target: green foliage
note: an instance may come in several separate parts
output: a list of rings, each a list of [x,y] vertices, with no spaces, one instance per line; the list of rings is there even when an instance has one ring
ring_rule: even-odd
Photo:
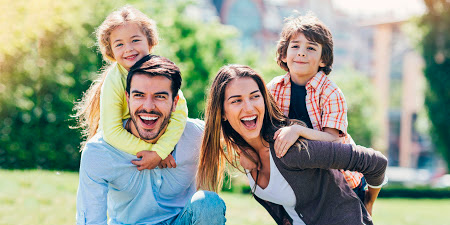
[[[194,2],[174,1],[155,1],[154,4],[143,3],[139,9],[157,21],[158,27],[160,33],[161,43],[156,49],[155,53],[167,57],[176,63],[181,68],[183,81],[182,90],[186,98],[189,111],[189,116],[195,118],[201,117],[205,107],[205,100],[208,92],[207,88],[221,66],[236,62],[238,50],[237,45],[234,40],[237,35],[237,31],[232,27],[223,25],[216,19],[206,22],[201,20],[201,18],[195,18],[197,12],[190,6]]]
[[[3,14],[0,23],[4,31],[0,33],[0,39],[3,43],[0,48],[0,168],[35,168],[77,170],[79,165],[79,146],[82,141],[79,130],[72,130],[68,127],[75,125],[75,121],[70,117],[75,101],[79,100],[99,71],[105,64],[96,48],[94,31],[110,12],[125,5],[125,1],[118,0],[114,1],[98,0],[84,2],[69,0],[63,2],[50,0],[27,0],[10,1],[0,0]],[[225,26],[214,20],[207,22],[194,18],[191,5],[194,3],[177,0],[166,1],[160,0],[150,1],[132,1],[136,7],[157,21],[162,40],[155,53],[165,56],[178,64],[182,70],[183,78],[183,90],[188,103],[190,117],[199,117],[204,109],[204,101],[206,90],[211,79],[222,65],[229,63],[236,63],[239,54],[237,50],[238,45],[230,42],[237,34],[235,29]]]
[[[372,146],[372,141],[378,134],[379,128],[380,130],[379,124],[376,120],[375,112],[373,106],[375,102],[374,96],[375,90],[369,79],[365,76],[352,69],[347,69],[339,71],[333,71],[329,77],[337,84],[344,94],[347,103],[348,111],[348,122],[349,124],[347,132],[352,136],[356,144],[364,146]]]
[[[11,1],[7,4],[2,3],[3,11],[9,14],[6,19],[0,21],[0,27],[7,29],[1,32],[0,40],[4,43],[0,49],[0,118],[0,168],[47,168],[76,170],[78,166],[80,136],[78,131],[69,129],[69,116],[72,112],[73,103],[89,85],[87,81],[97,70],[101,64],[101,59],[95,52],[92,31],[102,20],[105,12],[99,11],[95,3],[101,4],[104,9],[108,11],[112,8],[112,4],[107,1],[101,1],[84,3],[74,0],[63,1],[37,0],[28,1]]]
[[[450,169],[450,121],[448,118],[450,114],[450,91],[447,84],[450,83],[450,36],[448,35],[450,32],[450,2],[443,0],[425,0],[429,12],[423,16],[419,25],[422,29],[424,33],[420,45],[425,63],[425,76],[427,80],[428,86],[425,99],[425,103],[432,126],[431,131],[433,141],[438,151],[440,152],[447,163],[448,168]]]

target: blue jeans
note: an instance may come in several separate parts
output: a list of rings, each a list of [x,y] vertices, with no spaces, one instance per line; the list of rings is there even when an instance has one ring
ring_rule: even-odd
[[[225,216],[226,208],[224,201],[219,197],[217,193],[208,191],[197,191],[192,197],[190,202],[187,203],[183,210],[173,222],[172,225],[216,225],[214,224],[221,225],[225,224],[226,220]]]
[[[367,189],[367,184],[364,177],[362,177],[361,181],[359,185],[360,186],[355,187],[353,190],[357,195],[364,204],[365,198],[365,193]]]

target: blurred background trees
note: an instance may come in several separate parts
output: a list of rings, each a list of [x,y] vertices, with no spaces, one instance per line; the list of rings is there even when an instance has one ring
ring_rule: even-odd
[[[450,170],[450,89],[447,87],[450,82],[450,2],[445,0],[424,0],[428,10],[421,20],[420,26],[423,32],[423,36],[420,45],[425,63],[425,69],[424,73],[427,80],[428,87],[426,92],[425,103],[428,111],[428,115],[431,122],[431,133],[433,141],[437,149],[442,155],[447,164],[448,169]]]
[[[255,49],[243,48],[237,38],[239,34],[234,27],[222,25],[215,16],[209,20],[199,19],[191,8],[193,3],[179,0],[123,1],[92,0],[85,2],[74,0],[67,0],[63,2],[51,0],[20,0],[14,1],[0,0],[2,11],[0,22],[3,32],[0,32],[0,110],[0,168],[17,169],[36,168],[66,170],[78,170],[79,165],[81,136],[78,130],[68,129],[76,123],[71,117],[74,102],[80,99],[105,63],[96,48],[94,30],[110,12],[128,3],[133,5],[157,21],[161,40],[154,53],[167,57],[179,65],[182,71],[183,83],[182,89],[187,99],[190,117],[202,118],[206,93],[212,80],[220,67],[229,63],[248,64],[263,75],[267,82],[274,77],[285,73],[275,62],[275,49],[268,54],[264,55]],[[349,105],[349,132],[358,144],[370,146],[378,125],[371,119],[371,90],[364,79],[354,71],[334,71],[331,77],[341,86]]]

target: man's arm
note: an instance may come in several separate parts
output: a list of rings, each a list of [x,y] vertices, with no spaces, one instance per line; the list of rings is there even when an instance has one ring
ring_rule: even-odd
[[[107,224],[107,197],[108,187],[106,181],[98,177],[96,170],[98,163],[93,165],[98,159],[93,158],[89,151],[84,150],[82,153],[79,176],[79,184],[77,194],[77,212],[76,217],[77,225],[92,224]]]

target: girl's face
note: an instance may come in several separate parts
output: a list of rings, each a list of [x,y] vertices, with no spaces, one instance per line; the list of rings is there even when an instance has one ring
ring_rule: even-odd
[[[128,70],[139,60],[150,53],[151,48],[146,37],[141,30],[137,24],[133,23],[127,23],[114,29],[111,33],[110,38],[110,42],[113,54],[116,61],[126,69]]]
[[[265,106],[263,97],[257,84],[252,78],[247,77],[243,78],[235,78],[229,83],[225,89],[224,108],[224,118],[229,122],[231,126],[238,134],[242,136],[245,141],[250,144],[254,141],[260,141],[260,133],[265,111]]]

